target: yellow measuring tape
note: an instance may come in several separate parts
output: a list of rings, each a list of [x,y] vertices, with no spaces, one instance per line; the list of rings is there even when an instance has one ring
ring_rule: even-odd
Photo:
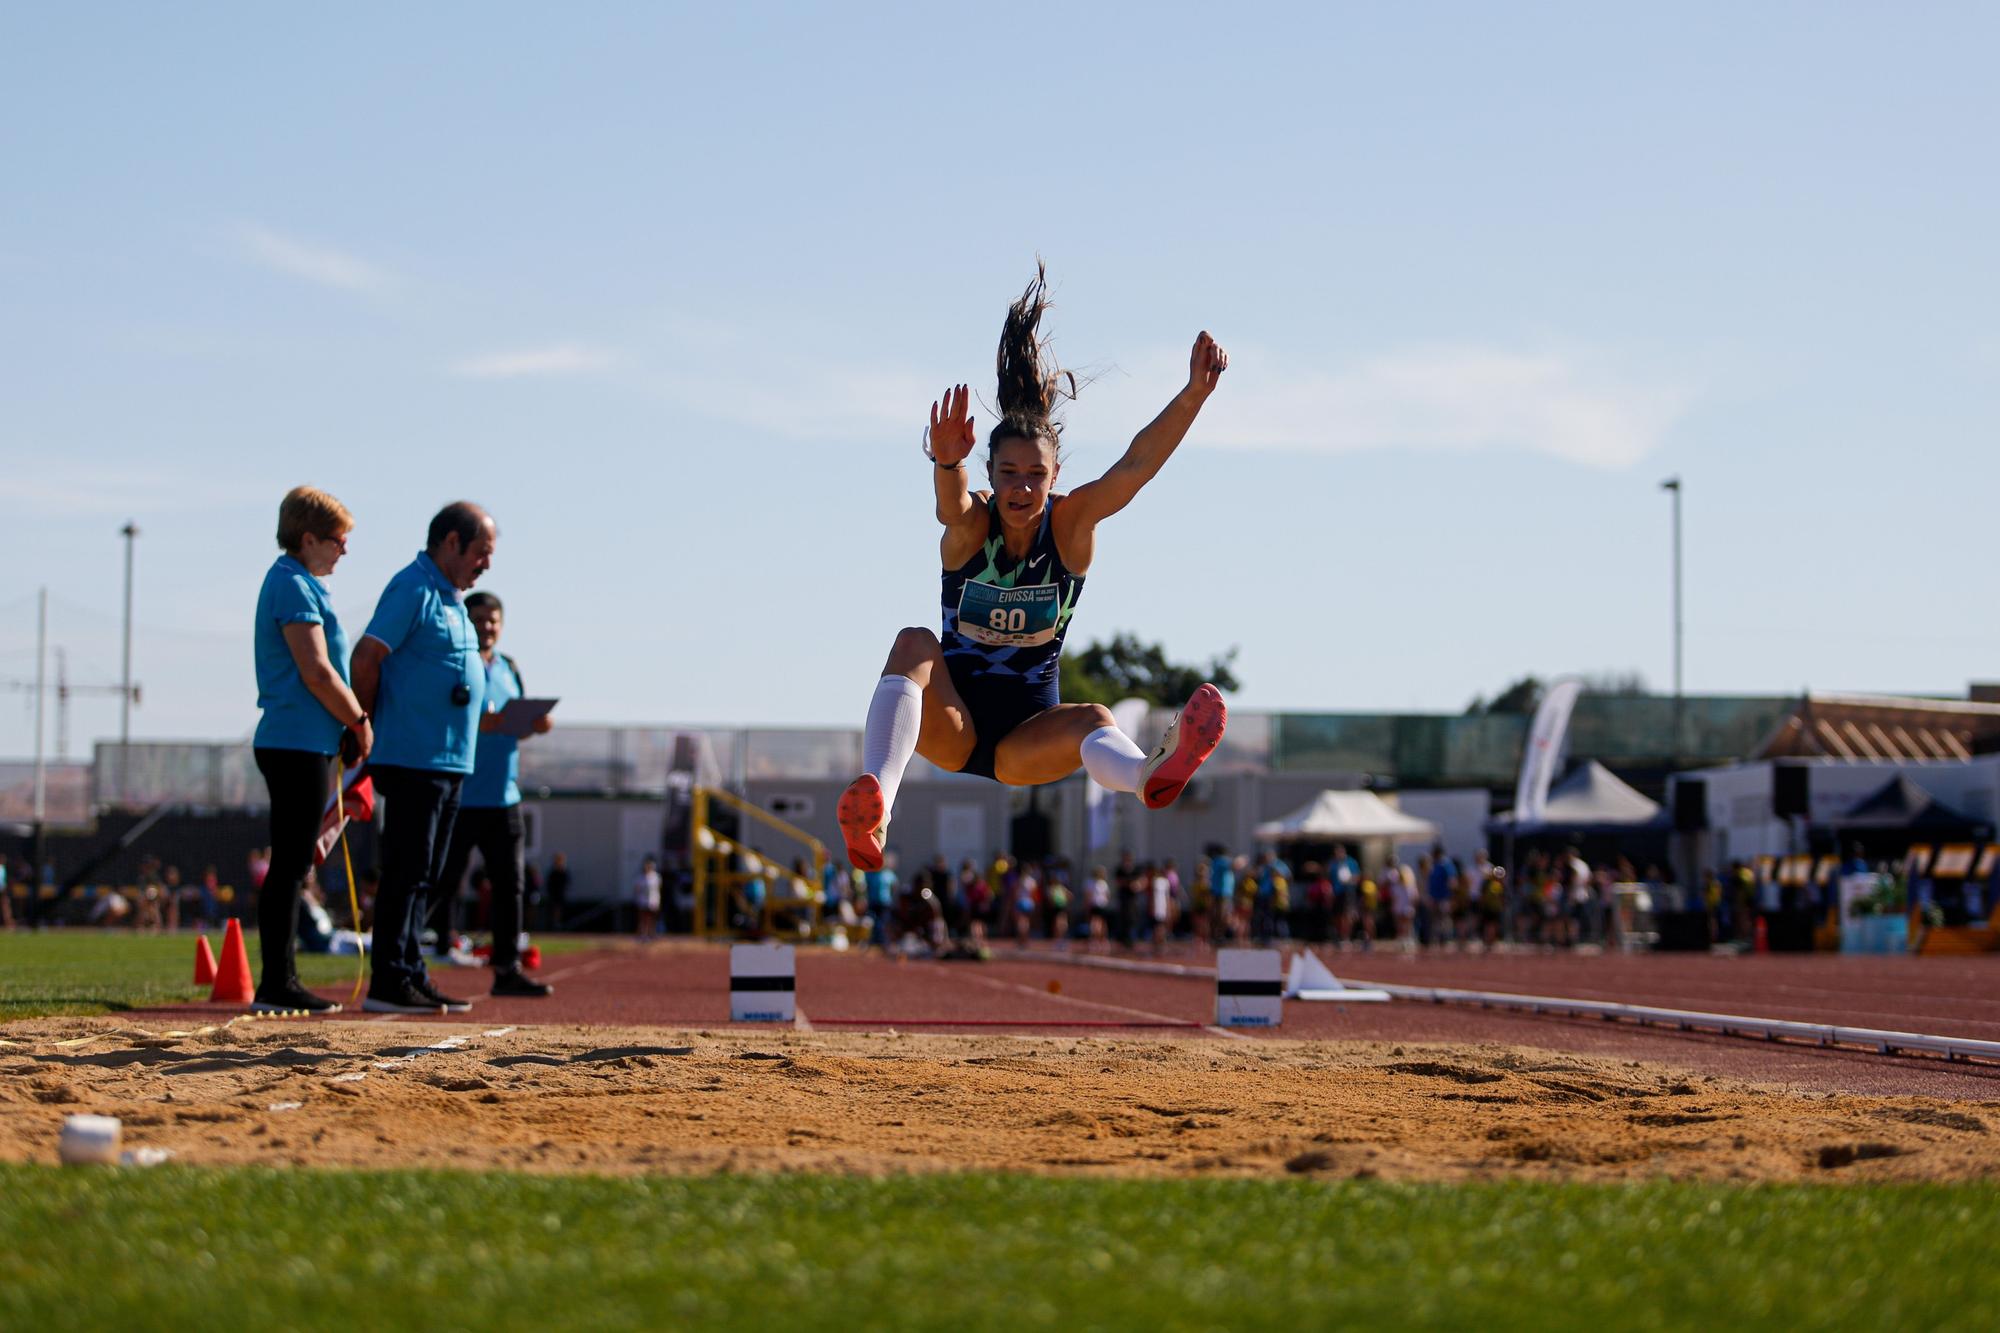
[[[356,937],[357,977],[349,1002],[350,1006],[361,996],[366,976],[366,954],[362,939],[361,919],[359,913],[357,891],[345,832],[346,818],[344,810],[345,772],[341,771],[336,777],[336,799],[339,836],[347,885],[353,929]]]

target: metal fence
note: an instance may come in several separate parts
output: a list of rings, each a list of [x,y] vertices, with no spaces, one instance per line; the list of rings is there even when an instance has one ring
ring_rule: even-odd
[[[1391,776],[1402,786],[1506,786],[1517,774],[1530,719],[1521,714],[1425,715],[1283,713],[1264,716],[1275,732],[1266,757],[1273,771],[1352,771]],[[1684,699],[1678,711],[1671,697],[1584,695],[1576,704],[1566,741],[1569,753],[1594,758],[1615,769],[1689,767],[1744,759],[1798,705],[1795,697],[1701,697]]]
[[[861,736],[859,729],[586,725],[562,725],[521,747],[521,781],[524,792],[652,797],[666,792],[669,773],[682,771],[701,784],[741,790],[753,779],[816,781],[846,778],[861,770]],[[1528,719],[1514,714],[1466,715],[1237,712],[1212,763],[1212,773],[1360,773],[1392,778],[1403,787],[1506,786],[1517,772]],[[1747,756],[1797,702],[1784,698],[1704,697],[1684,700],[1676,745],[1674,702],[1667,697],[1584,696],[1575,708],[1568,749],[1615,767],[1716,764]],[[174,803],[222,808],[263,806],[266,792],[247,743],[133,743],[121,764],[116,742],[97,743],[90,798],[99,805]],[[1148,747],[1159,737],[1172,714],[1154,708],[1136,738]],[[938,775],[919,759],[908,776],[921,783]]]
[[[136,742],[124,747],[114,741],[100,741],[94,745],[91,787],[94,806],[178,804],[214,808],[262,807],[268,800],[264,782],[256,766],[251,746],[246,742]]]
[[[742,790],[752,780],[847,780],[862,769],[862,734],[857,728],[745,728],[589,725],[562,725],[520,747],[521,785],[525,794],[600,794],[610,796],[660,796],[667,791],[669,773],[685,772],[700,784]],[[119,744],[106,740],[95,745],[90,798],[97,806],[172,804],[222,808],[262,807],[267,795],[249,743],[134,742],[120,764]],[[1271,716],[1239,714],[1214,762],[1223,769],[1253,769],[1269,765]],[[1152,744],[1170,716],[1157,710],[1142,730],[1142,744]],[[921,759],[914,761],[908,778],[921,783],[938,775]]]
[[[524,791],[639,796],[663,795],[671,772],[684,770],[703,783],[741,789],[747,780],[766,778],[820,779],[853,776],[861,767],[861,733],[857,730],[575,725],[558,727],[521,748],[521,784]],[[75,804],[148,806],[166,803],[218,808],[262,807],[267,798],[248,742],[135,742],[121,755],[117,741],[97,742],[91,766],[73,766],[88,782],[76,784]]]
[[[47,762],[43,769],[41,817],[50,824],[67,825],[88,822],[92,809],[92,765],[78,762]],[[0,762],[0,821],[26,825],[36,819],[35,766],[28,762]]]

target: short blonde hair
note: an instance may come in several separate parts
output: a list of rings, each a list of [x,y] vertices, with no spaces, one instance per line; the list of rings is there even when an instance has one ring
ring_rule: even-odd
[[[301,485],[288,492],[281,503],[276,536],[279,546],[288,553],[296,555],[306,535],[327,539],[339,538],[352,530],[354,520],[349,510],[333,496],[317,488]]]

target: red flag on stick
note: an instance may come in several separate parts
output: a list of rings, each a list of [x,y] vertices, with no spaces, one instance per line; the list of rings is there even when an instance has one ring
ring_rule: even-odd
[[[323,813],[321,828],[315,848],[315,864],[323,865],[335,847],[347,820],[367,821],[372,819],[375,798],[371,779],[358,764],[344,771],[341,778],[345,794],[329,800]]]

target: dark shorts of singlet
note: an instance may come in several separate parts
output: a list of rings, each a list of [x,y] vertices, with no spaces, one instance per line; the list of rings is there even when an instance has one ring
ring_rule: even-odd
[[[995,764],[998,745],[1025,721],[1060,702],[1055,680],[1040,688],[1024,679],[975,674],[979,662],[966,656],[955,655],[944,658],[954,687],[965,707],[975,734],[975,747],[959,771],[996,781]]]

